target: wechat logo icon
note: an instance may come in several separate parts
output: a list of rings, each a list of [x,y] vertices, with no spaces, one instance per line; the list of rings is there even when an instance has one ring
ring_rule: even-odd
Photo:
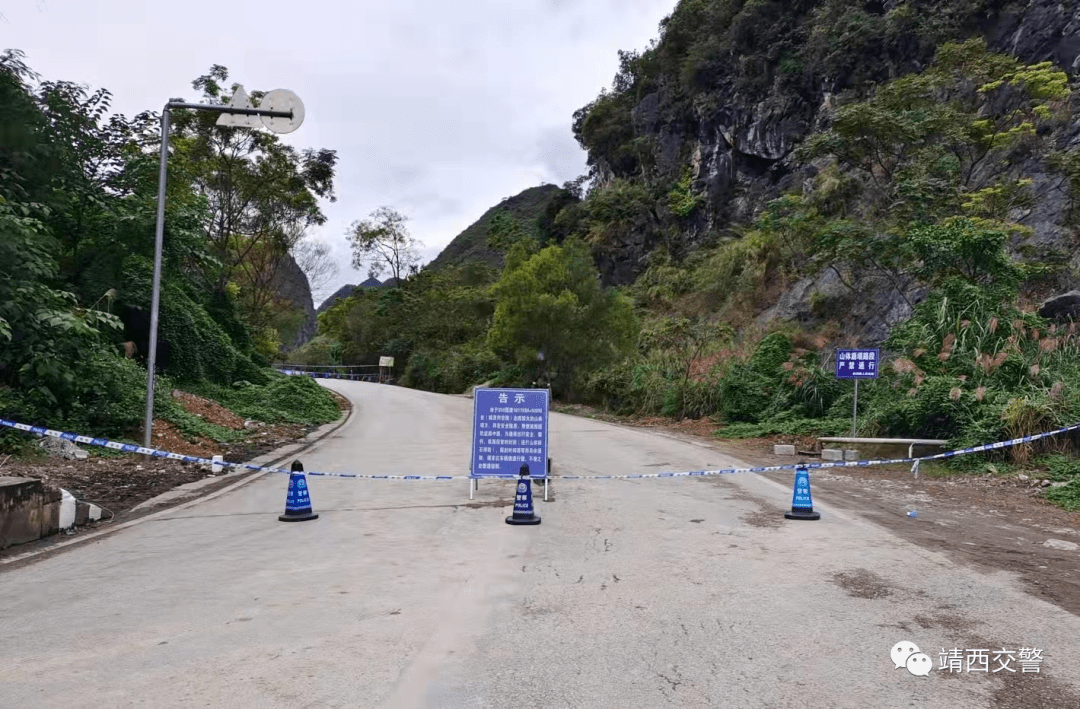
[[[901,641],[893,646],[890,656],[895,665],[894,670],[905,666],[912,675],[921,676],[928,676],[933,667],[933,663],[930,658],[919,650],[918,646],[909,641]]]

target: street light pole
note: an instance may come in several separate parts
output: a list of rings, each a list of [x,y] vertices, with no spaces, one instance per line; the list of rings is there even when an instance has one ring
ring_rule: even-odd
[[[177,100],[171,99],[164,108],[161,118],[161,137],[158,196],[152,288],[151,316],[150,323],[146,406],[144,424],[144,447],[151,448],[154,391],[155,387],[155,373],[159,308],[161,265],[162,259],[164,219],[167,177],[168,146],[171,112],[170,105]]]
[[[147,389],[145,412],[143,446],[151,449],[157,344],[164,221],[167,178],[167,167],[171,110],[175,108],[210,111],[226,114],[251,115],[274,118],[290,118],[290,126],[286,128],[266,124],[277,132],[289,132],[297,126],[295,113],[299,113],[299,120],[303,117],[302,104],[296,112],[291,108],[287,111],[187,103],[180,99],[170,99],[163,109],[161,120],[161,140],[157,212],[149,337]]]

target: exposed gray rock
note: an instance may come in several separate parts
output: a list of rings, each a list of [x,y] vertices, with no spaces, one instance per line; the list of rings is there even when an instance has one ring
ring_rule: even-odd
[[[67,460],[84,459],[89,457],[88,451],[82,449],[69,440],[57,438],[50,436],[44,436],[38,441],[38,446],[54,457],[62,458]]]
[[[1041,317],[1059,321],[1080,320],[1080,291],[1074,290],[1048,299],[1039,306],[1038,313]]]
[[[1063,540],[1049,539],[1043,543],[1043,546],[1054,549],[1066,551],[1076,551],[1080,546],[1076,543]]]
[[[836,269],[829,267],[814,276],[801,279],[781,295],[776,305],[759,315],[757,321],[760,326],[774,320],[792,321],[809,330],[831,321],[845,323],[847,335],[863,344],[881,344],[887,338],[891,328],[911,315],[913,306],[925,299],[926,289],[915,286],[910,288],[902,295],[885,277],[872,274],[848,273],[843,265],[838,265]],[[844,273],[843,279],[836,271]]]
[[[635,132],[642,134],[648,134],[654,132],[659,114],[659,96],[658,92],[652,92],[644,97],[632,111],[632,121]]]
[[[1060,2],[1056,0],[1031,0],[1026,3],[1019,3],[1008,6],[988,29],[987,34],[989,43],[1000,51],[1006,51],[1028,62],[1052,61],[1063,69],[1074,71],[1080,70],[1080,11],[1075,2]]]

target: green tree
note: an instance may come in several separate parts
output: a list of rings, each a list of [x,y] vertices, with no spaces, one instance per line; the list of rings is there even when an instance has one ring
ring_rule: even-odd
[[[941,224],[913,228],[909,234],[909,242],[917,265],[915,271],[922,281],[933,286],[941,286],[949,279],[958,278],[976,286],[994,290],[1006,298],[1014,296],[1018,285],[1023,280],[1025,269],[1012,261],[1006,249],[1010,237],[1004,230],[991,228],[980,222],[969,218],[953,217]]]
[[[728,324],[710,322],[702,317],[666,316],[661,318],[648,329],[642,333],[641,342],[645,347],[656,349],[667,368],[677,376],[680,382],[680,386],[685,387],[690,377],[694,363],[707,354],[711,348],[728,340],[734,333]]]
[[[33,95],[30,82],[37,78],[22,61],[22,53],[10,51],[0,54],[0,103],[6,107],[0,115],[0,304],[0,385],[17,389],[29,413],[53,421],[73,408],[81,388],[80,369],[102,345],[102,333],[120,326],[116,316],[78,306],[78,298],[64,287],[58,263],[62,248],[48,224],[57,217],[51,205],[65,207],[58,176],[71,173],[61,146],[53,146],[49,118]]]
[[[245,318],[255,327],[262,327],[276,314],[265,306],[273,300],[267,293],[273,290],[273,273],[310,226],[326,223],[318,199],[336,200],[333,184],[337,155],[332,149],[297,149],[282,143],[277,135],[258,128],[217,126],[218,114],[210,111],[179,111],[174,114],[174,159],[170,161],[208,202],[209,214],[203,225],[205,238],[216,263],[202,275],[211,290],[221,291],[229,281],[241,282],[251,292],[241,296]],[[230,101],[237,85],[226,91],[223,86],[229,75],[227,68],[215,64],[207,74],[193,81],[193,87],[203,92],[202,103],[224,105]],[[259,91],[249,95],[256,106],[264,95]]]
[[[39,411],[49,407],[69,408],[78,389],[78,367],[100,341],[101,328],[117,328],[120,320],[109,314],[77,307],[77,299],[73,294],[47,285],[59,275],[54,253],[58,246],[35,215],[44,213],[44,207],[32,203],[12,204],[0,197],[0,262],[6,266],[0,277],[0,339],[6,342],[0,349],[0,382],[21,388]]]
[[[501,277],[493,288],[496,304],[492,326],[487,336],[489,346],[506,360],[540,376],[549,375],[554,389],[564,395],[573,393],[576,375],[618,360],[630,350],[636,337],[637,324],[630,299],[617,291],[603,289],[587,247],[580,240],[570,239],[561,246],[549,246],[531,256],[520,245],[512,249]]]
[[[834,155],[844,167],[857,169],[868,180],[874,219],[889,224],[932,223],[945,215],[967,212],[974,216],[1005,221],[1009,210],[1024,203],[1026,191],[1022,176],[1014,175],[1010,158],[1015,151],[1036,141],[1038,126],[1063,113],[1069,92],[1067,76],[1047,62],[1028,66],[1007,55],[990,52],[980,37],[961,43],[945,43],[939,49],[932,64],[922,72],[910,74],[880,86],[871,98],[841,106],[830,131],[809,138],[801,151],[805,156]]]
[[[984,41],[978,38],[962,43],[943,43],[928,69],[901,77],[879,87],[871,98],[839,107],[832,129],[809,138],[800,150],[803,157],[834,156],[840,167],[819,174],[814,192],[805,199],[789,198],[804,225],[813,228],[808,240],[819,267],[831,266],[844,279],[836,264],[843,261],[858,271],[875,273],[887,279],[905,300],[917,276],[927,276],[927,265],[919,260],[936,253],[925,240],[914,245],[912,235],[931,233],[920,230],[960,214],[974,220],[960,231],[971,236],[976,221],[991,231],[1024,232],[1026,227],[1008,222],[1014,208],[1032,204],[1031,181],[1016,170],[1020,154],[1040,147],[1040,127],[1061,119],[1069,93],[1066,75],[1047,62],[1027,66],[1009,56],[988,51]],[[955,234],[948,228],[937,235]]]
[[[419,260],[418,241],[409,234],[405,223],[408,218],[389,207],[383,206],[373,211],[368,219],[355,221],[350,227],[347,237],[351,243],[353,251],[353,266],[358,269],[367,264],[369,277],[377,277],[385,270],[389,270],[391,277],[395,279],[395,285],[400,286],[403,276],[416,270]]]

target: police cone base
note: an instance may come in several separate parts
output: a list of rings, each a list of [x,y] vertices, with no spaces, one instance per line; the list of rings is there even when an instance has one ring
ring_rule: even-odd
[[[791,512],[785,512],[784,516],[786,519],[799,520],[820,520],[820,513],[809,509],[792,508]]]
[[[792,506],[791,511],[784,514],[786,519],[799,520],[820,520],[820,513],[813,510],[808,470],[804,468],[796,469]]]
[[[317,519],[319,515],[312,512],[310,496],[306,481],[306,477],[301,469],[297,473],[295,463],[294,468],[290,475],[289,486],[287,494],[285,513],[279,516],[279,521],[293,522]]]
[[[534,515],[531,491],[531,481],[527,479],[519,481],[515,498],[515,504],[512,516],[506,518],[505,523],[513,525],[537,525],[541,523],[541,517]]]

